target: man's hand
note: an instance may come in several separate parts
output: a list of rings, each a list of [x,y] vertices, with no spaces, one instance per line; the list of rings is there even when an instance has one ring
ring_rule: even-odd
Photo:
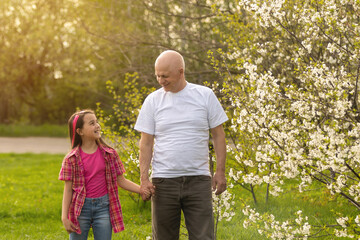
[[[216,195],[219,195],[226,190],[226,178],[224,173],[215,173],[215,174],[212,180],[212,188]]]
[[[150,200],[153,195],[155,195],[155,186],[148,180],[144,180],[146,181],[141,181],[140,190],[140,194],[144,202]]]
[[[213,177],[212,184],[213,190],[214,192],[216,190],[215,194],[218,195],[225,191],[226,189],[225,165],[226,159],[226,148],[225,133],[222,125],[220,125],[216,127],[211,129],[211,132],[213,139],[214,148],[216,156],[216,171],[214,176]]]
[[[154,135],[152,135],[142,132],[139,144],[139,149],[140,149],[139,153],[140,171],[140,194],[143,200],[147,201],[151,199],[151,196],[155,194],[155,188],[149,179],[149,170],[152,157],[152,150],[154,143]]]

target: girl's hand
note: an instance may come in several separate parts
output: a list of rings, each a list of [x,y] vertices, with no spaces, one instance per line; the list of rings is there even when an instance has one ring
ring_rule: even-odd
[[[70,235],[71,232],[75,232],[77,231],[77,227],[68,219],[67,218],[63,220],[63,224],[66,230]]]
[[[144,180],[146,181],[141,181],[140,189],[140,193],[143,200],[143,201],[147,201],[151,199],[151,197],[155,195],[155,186],[148,180]]]
[[[146,190],[144,190],[142,195],[141,193],[142,200],[143,199],[145,201],[147,201],[151,199],[152,195],[150,191]]]

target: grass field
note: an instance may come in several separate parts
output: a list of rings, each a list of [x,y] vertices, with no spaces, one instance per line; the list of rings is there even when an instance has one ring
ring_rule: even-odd
[[[34,137],[34,136],[38,137],[42,136],[47,137],[66,137],[68,136],[68,132],[67,125],[53,125],[49,124],[39,125],[26,125],[12,124],[8,125],[0,124],[0,136],[9,137]]]
[[[49,239],[53,240],[60,239],[68,239],[68,235],[65,231],[60,220],[63,183],[57,179],[63,156],[59,155],[39,154],[0,154],[0,239]],[[304,196],[298,194],[293,190],[294,186],[289,184],[285,193],[277,198],[271,198],[269,204],[264,204],[262,195],[259,195],[259,211],[270,211],[281,220],[292,217],[297,210],[302,209],[304,214],[308,216],[310,221],[317,224],[331,223],[335,225],[335,216],[332,211],[340,210],[345,213],[351,214],[352,208],[347,209],[349,205],[340,199],[323,198],[325,193],[315,189]],[[150,203],[138,202],[133,201],[125,191],[120,190],[120,198],[122,205],[126,227],[125,231],[113,235],[113,239],[144,239],[151,234],[151,228]],[[236,215],[230,222],[223,221],[219,223],[218,239],[230,240],[247,239],[265,239],[257,233],[257,229],[246,229],[242,228],[243,217],[241,210],[242,201],[251,204],[252,202],[249,194],[239,188],[236,192],[237,196],[234,208]],[[334,239],[333,237],[323,238],[317,239]],[[183,235],[181,239],[187,239]]]

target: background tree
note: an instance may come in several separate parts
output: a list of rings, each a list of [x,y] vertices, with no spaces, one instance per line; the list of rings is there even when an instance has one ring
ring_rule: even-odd
[[[82,44],[90,41],[84,31],[76,31],[77,20],[76,1],[39,1],[1,1],[1,35],[0,46],[2,54],[0,81],[2,85],[1,92],[1,103],[0,118],[2,122],[22,121],[36,123],[48,122],[59,123],[66,119],[69,112],[74,110],[74,106],[84,106],[91,105],[91,99],[87,100],[86,95],[96,92],[91,89],[96,89],[95,79],[91,78],[91,74],[96,68],[91,59],[89,44]],[[98,98],[95,93],[94,99]]]
[[[0,45],[2,53],[0,76],[2,84],[0,122],[13,122],[19,121],[35,123],[52,122],[62,122],[77,107],[95,107],[95,102],[102,102],[105,109],[111,111],[112,99],[107,93],[105,81],[111,80],[119,94],[124,94],[123,86],[126,73],[139,73],[139,86],[157,86],[153,68],[154,60],[161,51],[168,49],[178,50],[184,55],[187,66],[187,78],[189,82],[201,83],[205,81],[212,82],[217,79],[207,58],[207,51],[222,46],[219,36],[211,30],[216,26],[221,25],[221,21],[212,11],[210,1],[157,1],[138,0],[130,1],[70,0],[62,1],[26,0],[19,1],[5,0],[0,3],[1,38]]]
[[[300,210],[297,214],[297,218],[282,222],[277,221],[272,213],[261,215],[248,207],[243,212],[248,217],[243,224],[261,226],[260,233],[273,239],[317,237],[327,235],[339,237],[358,237],[360,233],[359,196],[360,183],[358,94],[359,66],[359,31],[358,4],[353,1],[301,1],[255,1],[235,1],[229,13],[219,13],[227,23],[227,28],[217,30],[228,47],[214,53],[213,64],[225,81],[222,91],[227,93],[230,99],[229,114],[232,118],[231,136],[235,136],[231,153],[237,161],[237,167],[231,170],[233,181],[245,187],[267,185],[270,193],[275,196],[283,191],[283,184],[291,179],[297,181],[300,192],[318,185],[326,198],[328,194],[341,197],[348,201],[348,207],[354,207],[354,215],[346,216],[340,212],[336,220],[336,224],[310,225],[307,217],[303,217]]]

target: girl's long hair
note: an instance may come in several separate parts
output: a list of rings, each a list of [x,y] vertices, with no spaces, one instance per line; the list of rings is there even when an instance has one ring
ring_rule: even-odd
[[[84,116],[87,114],[95,114],[93,110],[89,109],[85,109],[85,110],[78,111],[73,114],[69,119],[68,121],[69,133],[70,141],[72,145],[71,148],[73,149],[78,146],[80,146],[82,145],[82,141],[81,137],[77,132],[76,130],[79,128],[82,128],[84,124]],[[113,148],[110,146],[100,137],[100,139],[96,140],[98,145],[100,144],[110,148]],[[73,123],[76,116],[78,116],[78,118],[76,122],[75,131],[73,131]],[[74,137],[74,141],[72,142],[73,137]],[[75,136],[72,135],[75,134]]]

